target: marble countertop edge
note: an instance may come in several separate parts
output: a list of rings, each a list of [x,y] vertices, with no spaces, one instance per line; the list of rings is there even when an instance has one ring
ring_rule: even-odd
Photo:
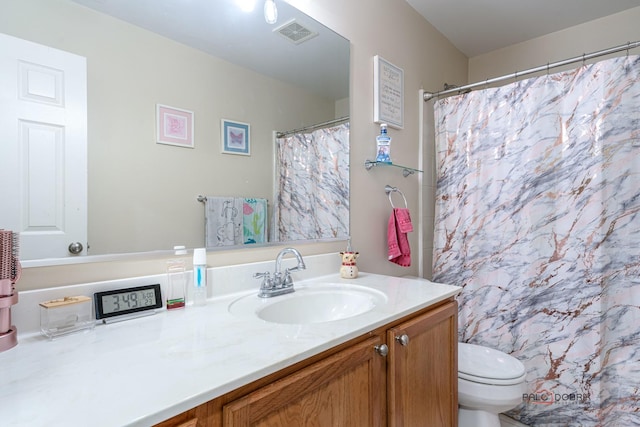
[[[336,273],[300,281],[300,286],[312,286],[317,283],[355,284],[379,290],[387,296],[386,303],[355,317],[326,323],[303,325],[279,325],[257,319],[239,318],[226,310],[231,302],[254,291],[231,293],[210,299],[205,307],[188,307],[178,312],[163,310],[152,316],[114,324],[97,326],[90,332],[71,335],[51,341],[35,333],[22,337],[17,347],[0,355],[3,373],[0,385],[0,407],[14,408],[3,421],[3,425],[18,426],[26,422],[31,426],[83,426],[91,416],[93,426],[148,426],[162,421],[346,342],[424,308],[431,306],[458,294],[461,288],[423,280],[362,273],[358,279],[340,279]],[[109,407],[119,404],[118,411],[105,410],[106,400]]]

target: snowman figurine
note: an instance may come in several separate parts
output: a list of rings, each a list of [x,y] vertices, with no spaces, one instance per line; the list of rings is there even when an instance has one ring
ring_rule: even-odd
[[[340,274],[341,278],[345,278],[350,279],[358,277],[358,269],[356,265],[356,259],[360,253],[357,252],[347,251],[345,252],[340,252],[342,259],[342,264],[340,270]]]

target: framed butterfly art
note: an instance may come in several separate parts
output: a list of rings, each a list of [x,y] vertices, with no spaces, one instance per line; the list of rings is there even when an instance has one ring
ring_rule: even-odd
[[[250,124],[222,119],[221,122],[221,129],[222,153],[228,154],[245,155],[250,155]]]

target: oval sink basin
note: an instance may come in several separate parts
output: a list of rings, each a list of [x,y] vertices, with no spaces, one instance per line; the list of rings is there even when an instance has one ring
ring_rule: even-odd
[[[324,284],[305,287],[297,287],[295,293],[269,298],[260,298],[255,294],[242,297],[230,304],[229,311],[233,314],[244,316],[254,316],[267,322],[286,324],[302,324],[321,323],[335,321],[353,317],[367,312],[386,301],[386,295],[380,291],[356,285],[332,284]]]

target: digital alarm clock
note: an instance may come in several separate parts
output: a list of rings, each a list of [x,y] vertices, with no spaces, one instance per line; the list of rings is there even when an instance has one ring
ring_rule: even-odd
[[[160,284],[149,285],[108,291],[98,292],[94,294],[94,299],[96,319],[101,319],[105,320],[122,316],[123,318],[140,315],[153,314],[153,310],[157,309],[162,307],[162,302]]]

